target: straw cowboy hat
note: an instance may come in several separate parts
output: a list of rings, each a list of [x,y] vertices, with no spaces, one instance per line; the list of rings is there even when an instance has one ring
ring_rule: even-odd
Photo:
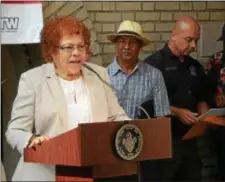
[[[114,43],[116,43],[115,42],[119,36],[132,36],[140,40],[141,41],[143,46],[145,46],[150,43],[150,40],[145,37],[140,24],[136,22],[127,20],[126,20],[122,22],[119,27],[116,34],[111,34],[107,36],[108,40],[109,40]]]

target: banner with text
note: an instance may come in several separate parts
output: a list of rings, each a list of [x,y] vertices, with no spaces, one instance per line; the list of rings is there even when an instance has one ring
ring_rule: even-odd
[[[1,4],[1,11],[2,9],[1,16],[1,44],[22,44],[39,43],[40,41],[40,32],[43,26],[43,17],[42,6],[41,2],[37,1],[2,1]]]

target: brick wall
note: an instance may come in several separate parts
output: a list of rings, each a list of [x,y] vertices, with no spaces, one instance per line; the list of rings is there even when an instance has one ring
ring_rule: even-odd
[[[183,2],[140,2],[142,1],[134,2],[115,2],[111,1],[107,2],[98,2],[100,1],[92,2],[66,2],[60,1],[62,2],[43,2],[45,21],[51,17],[59,15],[73,15],[83,20],[90,30],[92,35],[92,48],[94,55],[93,62],[105,66],[111,63],[112,59],[115,54],[115,47],[106,38],[107,35],[116,31],[121,21],[126,20],[131,20],[138,21],[143,27],[145,34],[152,42],[151,44],[144,48],[140,56],[142,58],[152,53],[162,47],[167,40],[169,39],[171,30],[175,20],[184,15],[190,15],[199,21],[199,23],[204,22],[225,22],[225,2],[193,2],[189,1]],[[215,159],[213,156],[213,151],[209,150],[209,146],[212,145],[211,139],[207,134],[199,139],[199,151],[202,157],[203,165],[203,181],[207,180],[214,179],[216,172],[216,164]],[[199,59],[202,64],[206,63],[207,58],[198,57],[200,53],[196,52],[192,55]]]
[[[94,44],[95,55],[99,55],[95,61],[98,64],[106,65],[110,63],[115,52],[115,47],[106,38],[107,35],[116,31],[121,21],[126,20],[134,20],[140,22],[142,25],[146,36],[149,37],[152,43],[143,49],[140,57],[143,58],[162,47],[169,38],[171,29],[175,20],[184,15],[188,15],[192,16],[200,22],[219,21],[221,22],[225,20],[225,2],[174,2],[140,2],[142,1],[134,2],[83,2],[44,2],[44,17],[47,19],[55,15],[75,15],[87,22],[92,32]],[[195,52],[192,56],[197,57],[199,53]],[[205,60],[201,58],[201,59],[203,64]]]

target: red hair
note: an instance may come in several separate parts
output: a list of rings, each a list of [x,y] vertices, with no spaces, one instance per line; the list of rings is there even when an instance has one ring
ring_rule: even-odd
[[[60,41],[64,36],[77,34],[75,35],[82,35],[84,39],[84,41],[87,46],[87,50],[89,51],[90,43],[90,36],[89,31],[83,22],[72,16],[65,16],[61,17],[58,17],[51,19],[45,23],[45,24],[41,32],[41,40],[40,45],[41,43],[41,49],[43,57],[46,62],[51,62],[53,61],[52,56],[52,54],[56,53],[57,49],[56,46],[58,46],[60,42]]]

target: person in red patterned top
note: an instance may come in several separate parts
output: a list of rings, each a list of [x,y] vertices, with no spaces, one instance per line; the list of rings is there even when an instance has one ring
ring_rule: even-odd
[[[222,51],[216,53],[210,57],[207,67],[207,76],[208,88],[210,92],[209,102],[210,106],[210,107],[223,108],[225,109],[225,24],[224,24],[222,32],[222,36],[217,40],[219,41],[223,41],[223,50],[220,50]],[[220,127],[215,130],[213,130],[213,136],[215,140],[216,153],[218,168],[218,176],[219,180],[225,181],[225,127]]]
[[[211,106],[214,107],[224,107],[225,105],[225,57],[224,50],[218,52],[211,56],[207,65],[207,73],[208,81],[210,85],[210,90],[213,95],[211,102]]]

